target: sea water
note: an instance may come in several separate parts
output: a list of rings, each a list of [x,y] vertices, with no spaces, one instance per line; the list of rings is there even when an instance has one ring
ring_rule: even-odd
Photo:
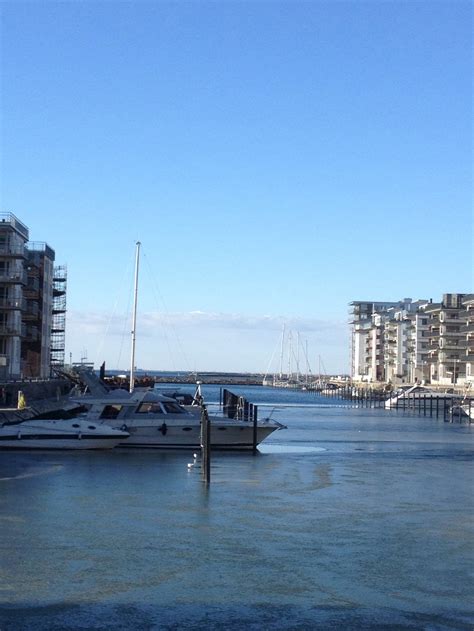
[[[270,415],[288,427],[271,435],[260,447],[258,454],[213,452],[209,487],[202,483],[199,454],[174,452],[5,452],[0,455],[0,630],[131,629],[474,629],[474,556],[474,426],[376,408],[352,408],[344,401],[301,392],[233,387],[259,406],[259,417]],[[219,388],[207,387],[203,393],[211,408],[219,399]]]

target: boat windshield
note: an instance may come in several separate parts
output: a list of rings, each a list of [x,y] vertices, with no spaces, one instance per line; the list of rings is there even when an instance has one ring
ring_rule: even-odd
[[[163,402],[162,404],[167,414],[168,413],[179,414],[186,413],[186,410],[185,410],[177,403],[170,402],[166,401],[168,402]]]
[[[106,405],[103,409],[101,415],[100,413],[100,418],[103,419],[113,419],[117,418],[123,406],[119,405]]]
[[[136,410],[136,413],[143,414],[162,414],[163,411],[159,402],[155,402],[153,403],[149,402],[145,402],[140,404]]]

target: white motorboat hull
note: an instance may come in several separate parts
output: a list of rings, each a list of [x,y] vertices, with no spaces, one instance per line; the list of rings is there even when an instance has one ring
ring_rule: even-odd
[[[12,424],[6,424],[0,427],[0,449],[35,450],[78,450],[111,449],[127,438],[127,433],[101,424],[93,425],[87,422],[73,419],[69,420],[33,420]]]
[[[429,408],[431,405],[436,407],[436,405],[440,406],[454,398],[452,394],[433,393],[432,395],[418,395],[394,397],[385,401],[385,408],[388,409],[397,408],[402,409],[403,407],[413,409],[422,409],[425,407]]]
[[[385,401],[385,408],[388,409],[396,408],[401,409],[406,408],[420,410],[431,406],[442,405],[446,402],[452,400],[455,396],[454,394],[432,390],[419,385],[408,387],[403,387],[392,393],[392,396]]]
[[[474,403],[471,403],[471,405],[461,405],[461,408],[463,412],[466,416],[472,420],[474,420]]]
[[[168,424],[164,433],[161,425],[126,425],[122,428],[130,434],[129,438],[119,444],[120,447],[130,448],[161,449],[199,449],[201,442],[201,429],[200,424],[190,424],[184,425],[174,425]],[[211,448],[222,450],[251,450],[253,446],[253,427],[251,423],[216,422],[211,424]],[[267,438],[272,432],[280,428],[272,424],[266,425],[260,424],[257,428],[256,441],[257,445]]]

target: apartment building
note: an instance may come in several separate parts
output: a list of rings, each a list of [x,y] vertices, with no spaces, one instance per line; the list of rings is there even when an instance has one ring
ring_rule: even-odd
[[[408,321],[407,341],[408,369],[408,383],[425,383],[430,380],[429,367],[430,336],[429,323],[429,319],[424,311],[429,302],[424,300],[422,305],[419,300],[418,303],[413,303],[415,310],[405,316]]]
[[[354,301],[350,304],[351,344],[351,376],[354,381],[374,381],[383,380],[383,373],[382,340],[384,328],[383,315],[390,309],[396,307],[399,303],[395,302]]]
[[[12,214],[2,214],[0,216],[0,379],[6,379],[10,377],[19,377],[21,373],[22,314],[24,307],[24,300],[23,291],[26,281],[24,264],[26,259],[25,246],[29,238],[28,228]]]
[[[466,351],[467,347],[466,332],[467,310],[463,302],[466,295],[458,293],[443,294],[442,302],[426,306],[425,313],[429,316],[430,336],[430,349],[429,358],[431,383],[442,385],[463,384],[466,380]]]
[[[64,361],[65,279],[60,287],[55,285],[55,270],[65,268],[54,268],[55,252],[48,244],[40,242],[29,242],[29,229],[12,213],[2,213],[0,217],[0,379],[15,379],[29,377],[48,378],[51,374],[51,366]]]
[[[48,244],[40,242],[29,242],[27,246],[26,271],[27,282],[23,290],[25,301],[25,309],[23,313],[23,330],[21,350],[22,366],[22,373],[24,377],[34,376],[43,377],[48,377],[50,373],[51,357],[51,339],[53,295],[53,279],[55,252]]]
[[[474,390],[474,294],[469,294],[464,298],[463,303],[466,310],[466,353],[465,357],[466,365],[466,383],[469,383]]]
[[[401,308],[389,309],[386,315],[383,355],[384,359],[384,380],[393,383],[412,383],[427,381],[427,359],[429,351],[428,334],[429,336],[428,317],[424,315],[422,310],[429,301],[425,300],[413,301],[407,297],[401,304]]]
[[[424,382],[440,385],[466,385],[474,374],[474,295],[452,293],[444,294],[441,302],[435,303],[430,300],[412,300],[407,298],[397,303],[384,303],[352,302],[352,379],[373,382],[390,382],[394,384]]]

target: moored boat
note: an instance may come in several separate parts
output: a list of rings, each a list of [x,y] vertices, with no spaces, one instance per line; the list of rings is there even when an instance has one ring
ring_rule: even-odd
[[[175,399],[158,393],[152,389],[136,389],[131,393],[119,389],[101,393],[98,387],[95,394],[85,395],[75,400],[89,409],[84,418],[91,422],[119,429],[128,433],[129,437],[120,442],[120,446],[128,448],[181,449],[199,449],[201,444],[201,412],[199,407],[190,408],[179,404]],[[216,449],[235,450],[251,450],[254,444],[254,426],[252,421],[238,420],[210,414],[211,428],[211,447]],[[263,419],[256,422],[256,445],[260,443],[273,432],[283,428],[282,424],[269,419]],[[89,383],[94,376],[89,375]]]
[[[47,420],[34,419],[24,421],[5,423],[0,426],[0,449],[40,450],[77,450],[112,449],[129,436],[127,432],[113,428],[107,425],[92,422],[88,420],[79,419]]]
[[[427,405],[429,401],[450,401],[456,396],[452,393],[443,392],[418,385],[412,386],[402,386],[393,392],[389,398],[385,402],[385,409],[405,407],[415,408],[416,409]]]

